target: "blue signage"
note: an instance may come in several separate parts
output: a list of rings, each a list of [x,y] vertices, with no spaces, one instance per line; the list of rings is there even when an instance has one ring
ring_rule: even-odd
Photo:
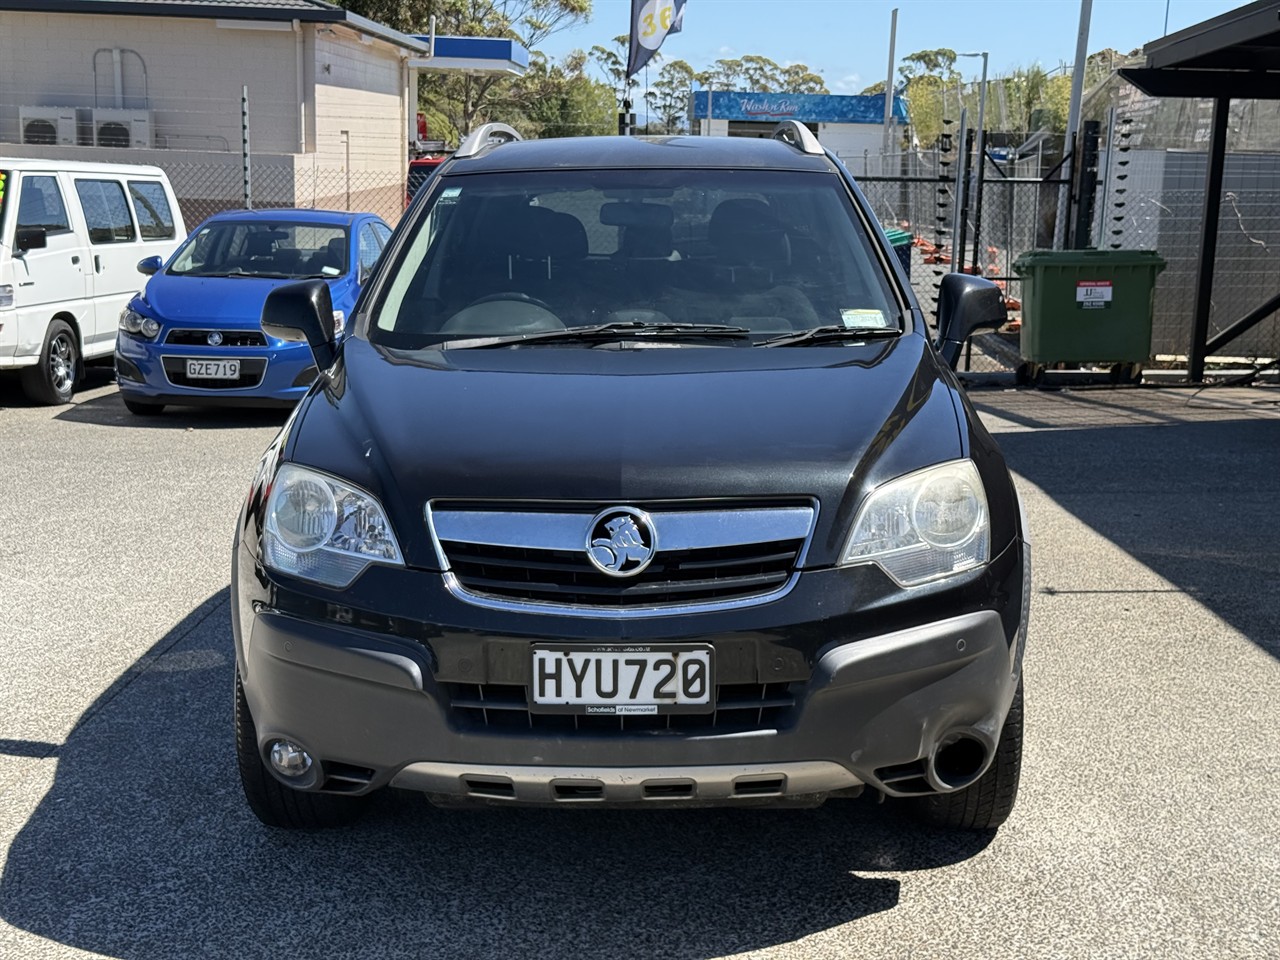
[[[712,91],[711,119],[741,121],[776,122],[787,119],[810,123],[884,124],[884,94],[851,96],[841,95],[765,93],[753,92]],[[694,91],[693,96],[693,119],[705,119],[708,115],[708,91]],[[892,117],[899,123],[909,123],[906,100],[901,95],[894,95]]]

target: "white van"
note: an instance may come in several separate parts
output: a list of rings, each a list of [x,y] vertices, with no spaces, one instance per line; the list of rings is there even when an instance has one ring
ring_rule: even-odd
[[[136,269],[139,260],[156,255],[166,261],[185,238],[186,231],[173,190],[164,172],[159,167],[0,157],[0,372],[20,369],[24,391],[34,402],[49,404],[68,403],[85,361],[112,356],[120,311],[145,282]]]

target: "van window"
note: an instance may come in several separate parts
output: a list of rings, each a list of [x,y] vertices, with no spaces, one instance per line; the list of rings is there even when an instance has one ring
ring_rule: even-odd
[[[2,229],[5,221],[6,201],[7,190],[10,176],[9,171],[0,170],[0,229]]]
[[[153,181],[136,181],[130,180],[128,185],[142,240],[169,239],[175,238],[175,227],[174,220],[164,187],[161,183]]]
[[[134,241],[135,237],[134,227],[123,187],[119,182],[111,180],[77,180],[76,187],[88,225],[90,243],[97,244]]]
[[[52,176],[25,176],[22,181],[18,214],[18,228],[42,227],[49,232],[68,231],[70,227],[66,209],[56,178]]]

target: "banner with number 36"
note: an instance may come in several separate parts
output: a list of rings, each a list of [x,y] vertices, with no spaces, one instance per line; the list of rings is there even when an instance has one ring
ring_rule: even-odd
[[[658,50],[667,36],[681,31],[685,0],[632,0],[632,14],[628,62],[626,74],[628,79],[643,68]]]

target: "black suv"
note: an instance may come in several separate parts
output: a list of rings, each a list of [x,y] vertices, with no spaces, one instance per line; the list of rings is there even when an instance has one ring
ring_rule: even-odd
[[[322,374],[264,455],[238,525],[233,560],[236,736],[241,776],[251,809],[268,825],[303,828],[349,821],[371,792],[388,785],[423,792],[442,804],[811,804],[870,788],[908,801],[927,821],[990,830],[1008,817],[1017,791],[1022,739],[1021,666],[1029,596],[1029,546],[1007,465],[950,371],[969,331],[1004,319],[1000,292],[986,280],[954,273],[941,286],[936,347],[905,275],[848,171],[799,124],[782,124],[772,138],[591,138],[519,142],[513,130],[490,124],[468,138],[408,210],[357,305],[348,338],[336,344],[327,286],[314,280],[276,289],[263,309],[269,335],[310,342]]]

